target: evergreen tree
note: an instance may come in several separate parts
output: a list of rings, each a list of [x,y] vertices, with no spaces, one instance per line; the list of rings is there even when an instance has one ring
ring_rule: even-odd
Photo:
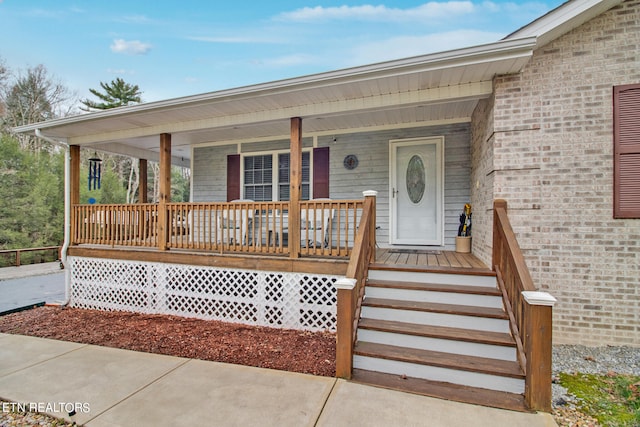
[[[63,179],[64,157],[62,152],[51,153],[45,152],[36,153],[20,149],[18,141],[7,135],[0,137],[0,247],[6,249],[57,245],[61,244],[63,237],[64,201],[64,186]]]
[[[119,78],[117,78],[110,83],[99,82],[104,92],[94,89],[88,89],[92,94],[102,101],[95,101],[88,99],[80,101],[85,107],[80,108],[85,111],[103,110],[140,103],[142,102],[141,97],[142,93],[137,85],[132,85]]]

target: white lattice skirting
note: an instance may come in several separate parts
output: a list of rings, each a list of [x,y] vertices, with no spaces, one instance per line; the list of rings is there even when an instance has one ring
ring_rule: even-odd
[[[336,331],[336,306],[337,296],[335,282],[340,276],[216,268],[212,267],[79,257],[69,257],[71,281],[71,306],[79,308],[174,315],[255,325],[314,331],[325,330]]]

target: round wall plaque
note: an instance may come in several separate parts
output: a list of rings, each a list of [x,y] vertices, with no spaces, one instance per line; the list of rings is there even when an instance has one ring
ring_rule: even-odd
[[[358,160],[356,156],[357,155],[350,154],[345,157],[343,163],[345,168],[349,170],[351,170],[355,169],[358,165]]]

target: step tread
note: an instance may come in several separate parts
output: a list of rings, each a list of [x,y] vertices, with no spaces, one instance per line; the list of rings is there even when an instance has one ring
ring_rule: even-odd
[[[369,270],[399,271],[429,273],[451,274],[479,276],[491,276],[495,277],[495,272],[488,268],[483,268],[475,267],[471,268],[436,266],[408,266],[405,264],[386,264],[373,262],[369,266]]]
[[[455,285],[431,283],[397,281],[377,280],[369,280],[366,285],[371,287],[401,289],[440,292],[461,293],[479,295],[498,296],[502,295],[497,287],[474,286],[464,285]]]
[[[369,297],[364,299],[362,306],[406,310],[443,313],[448,314],[493,318],[498,319],[508,319],[508,316],[504,310],[496,308],[437,303],[398,300],[379,298],[373,298]]]
[[[354,349],[354,354],[370,357],[433,366],[450,369],[461,370],[499,376],[523,379],[524,375],[518,363],[516,362],[472,356],[453,354],[428,350],[417,349],[366,342],[358,341]]]
[[[516,346],[514,339],[510,334],[504,333],[449,327],[418,324],[404,322],[384,320],[365,318],[361,318],[358,324],[358,329],[363,329],[402,334],[435,338],[448,339],[452,340],[501,346],[512,347]]]
[[[433,397],[453,401],[479,405],[523,412],[528,412],[523,395],[519,394],[491,390],[423,379],[407,377],[359,369],[353,369],[351,381],[358,383]]]

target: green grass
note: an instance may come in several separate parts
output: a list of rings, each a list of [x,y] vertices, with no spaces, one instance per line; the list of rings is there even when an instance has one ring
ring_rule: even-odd
[[[615,374],[599,375],[578,373],[572,374],[560,373],[560,384],[580,400],[578,406],[581,411],[597,419],[602,426],[611,427],[635,427],[640,426],[640,376]]]

